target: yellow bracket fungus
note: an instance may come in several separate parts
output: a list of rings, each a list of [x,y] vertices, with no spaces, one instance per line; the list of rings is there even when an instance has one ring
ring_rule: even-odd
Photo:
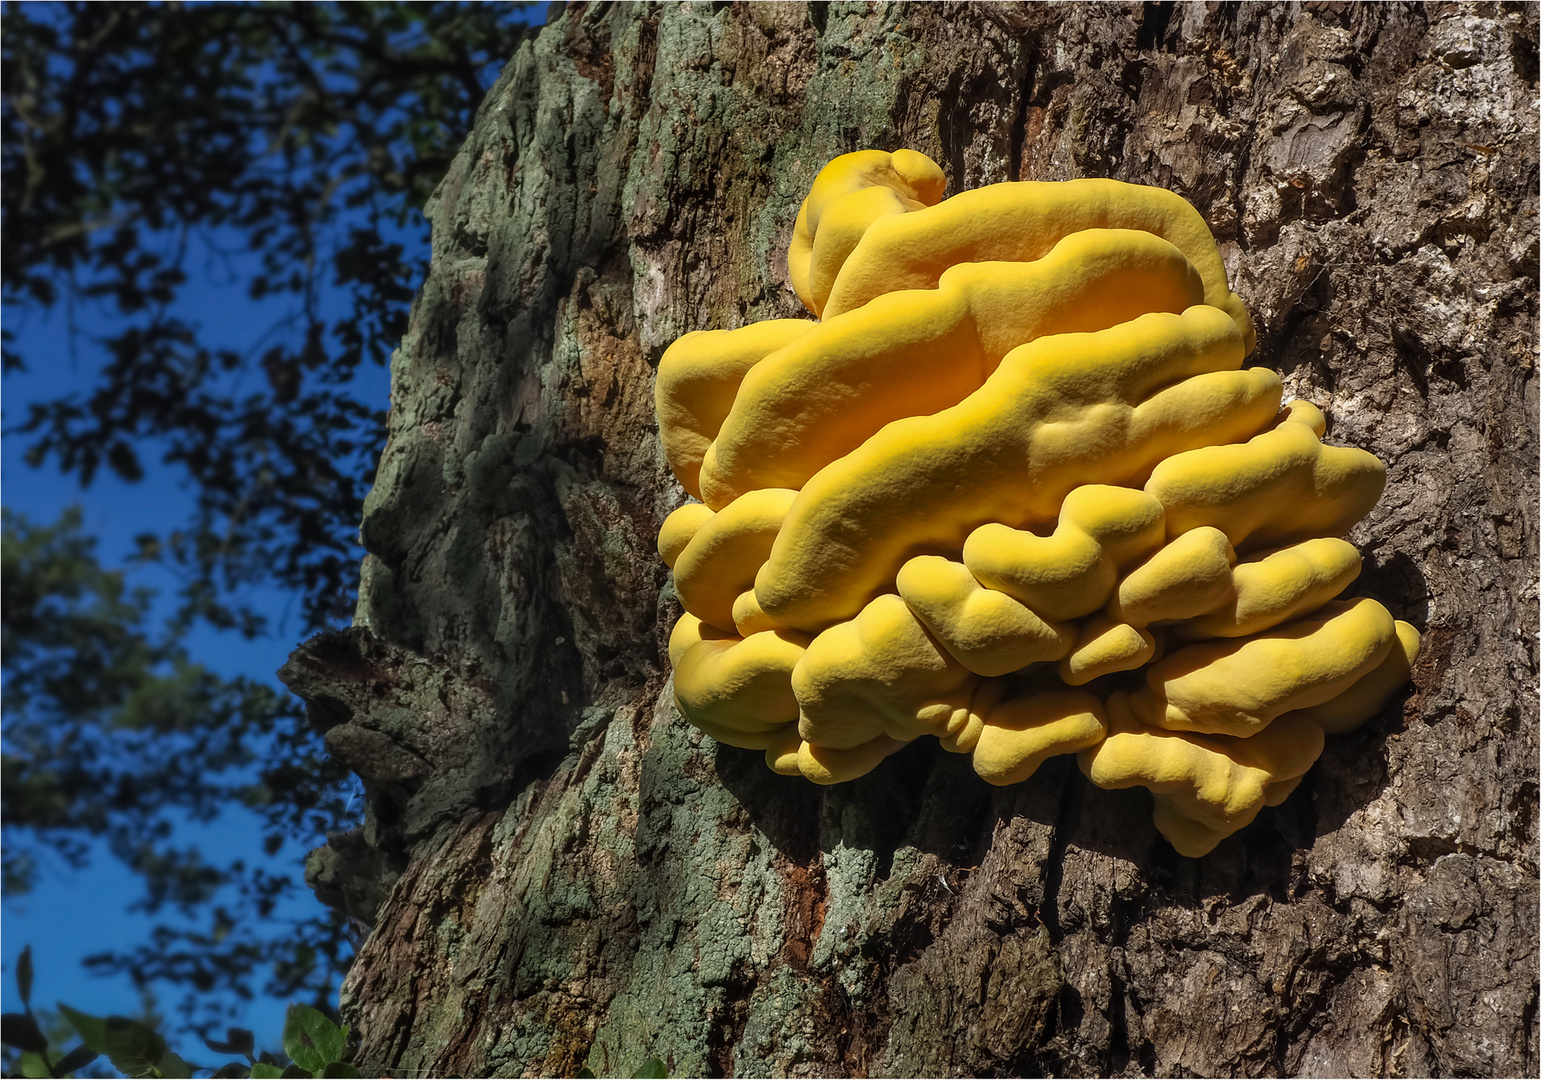
[[[1310,616],[1253,636],[1188,645],[1147,669],[1144,685],[1130,697],[1134,716],[1150,726],[1214,734],[1246,736],[1264,728],[1282,712],[1324,704],[1382,663],[1397,637],[1393,618],[1378,602],[1364,598],[1325,606]]]
[[[1362,560],[1356,550],[1341,538],[1324,537],[1256,555],[1239,563],[1232,573],[1232,591],[1220,606],[1176,628],[1182,636],[1193,638],[1245,636],[1259,632],[1318,608],[1338,594],[1358,576]]]
[[[1137,626],[1179,621],[1210,612],[1235,596],[1232,567],[1236,561],[1235,552],[1224,533],[1211,527],[1199,527],[1178,536],[1120,581],[1108,607],[1109,616]]]
[[[687,721],[720,742],[763,751],[769,768],[826,785],[859,777],[913,740],[930,734],[994,785],[1023,782],[1050,756],[1075,753],[1094,785],[1149,789],[1157,827],[1181,853],[1198,857],[1293,791],[1321,751],[1323,738],[1369,720],[1410,677],[1419,634],[1372,599],[1335,600],[1360,572],[1359,554],[1342,537],[1380,497],[1386,470],[1371,453],[1325,444],[1326,416],[1307,401],[1283,404],[1277,374],[1243,365],[1256,337],[1202,217],[1175,193],[1108,180],[1000,184],[946,198],[942,171],[924,155],[907,150],[846,154],[821,170],[795,220],[787,275],[814,320],[781,319],[685,335],[663,355],[655,387],[661,440],[670,466],[691,499],[664,521],[658,544],[685,610],[669,641],[676,702]]]
[[[704,516],[690,504],[676,511],[668,521],[685,514],[699,523],[672,564],[677,589],[684,607],[715,626],[735,626],[734,609],[741,594],[753,587],[755,576],[770,551],[786,514],[798,493],[787,489],[764,489],[751,492],[716,514],[707,511]],[[662,552],[664,534],[675,540],[667,522],[659,540]]]
[[[1085,616],[1103,605],[1118,582],[1120,572],[1162,546],[1165,534],[1164,511],[1159,501],[1138,490],[1094,484],[1075,488],[1063,499],[1053,533],[1045,536],[995,523],[983,524],[970,533],[961,551],[964,564],[983,586],[1009,595],[1052,620]]]
[[[1071,686],[1083,685],[1105,674],[1139,668],[1155,656],[1157,644],[1152,632],[1126,623],[1116,622],[1102,615],[1093,615],[1081,625],[1080,635],[1070,653],[1059,662],[1060,680]]]
[[[973,752],[974,768],[983,779],[997,785],[1013,784],[1027,779],[1047,757],[1074,752],[1100,744],[1108,731],[1103,702],[1092,694],[1076,690],[1043,693],[1005,701],[992,710],[989,722],[983,725]]]
[[[805,651],[806,639],[780,631],[766,631],[746,637],[709,638],[704,635],[682,653],[675,665],[675,697],[685,717],[720,741],[747,748],[766,749],[771,734],[797,720],[798,707],[789,678]]]
[[[828,320],[757,363],[744,375],[732,405],[705,454],[700,471],[701,497],[712,507],[722,507],[744,492],[767,486],[801,487],[812,475],[859,447],[891,421],[939,412],[977,392],[1011,349],[1045,336],[1107,329],[1149,312],[1180,313],[1203,299],[1202,282],[1179,250],[1157,237],[1127,230],[1092,230],[1068,236],[1036,263],[971,263],[949,269],[935,290],[884,295],[843,318]]]
[[[1098,786],[1111,789],[1142,786],[1154,794],[1156,825],[1181,854],[1197,857],[1210,851],[1219,841],[1252,821],[1263,806],[1281,803],[1322,752],[1323,730],[1306,718],[1292,718],[1250,738],[1194,737],[1147,727],[1134,718],[1122,693],[1116,691],[1108,700],[1109,732],[1104,740],[1079,754],[1081,769]]]
[[[687,492],[700,498],[699,475],[703,459],[724,419],[729,414],[744,376],[762,360],[818,325],[804,320],[770,320],[732,331],[697,331],[680,338],[667,352],[669,363],[660,365],[655,388],[655,401],[661,440],[671,468]]]
[[[901,598],[890,593],[874,600],[856,618],[833,627],[815,637],[790,677],[801,711],[799,730],[806,741],[844,750],[881,734],[905,740],[938,730],[957,710],[967,710],[979,679],[942,648]]]
[[[864,151],[841,156],[820,171],[798,213],[788,254],[789,276],[798,297],[815,316],[820,316],[837,272],[870,228],[878,219],[937,204],[945,192],[945,178],[939,167],[926,156],[909,150],[900,150],[891,154],[879,151]]]
[[[987,676],[1007,675],[1037,661],[1056,660],[1068,653],[1073,641],[1070,627],[1064,623],[1050,623],[1006,593],[985,588],[963,564],[937,556],[920,556],[906,563],[895,580],[899,596],[951,654],[970,671]]]

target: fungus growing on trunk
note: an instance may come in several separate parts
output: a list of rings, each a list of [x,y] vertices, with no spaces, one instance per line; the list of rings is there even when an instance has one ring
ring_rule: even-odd
[[[1277,374],[1242,365],[1256,338],[1202,217],[1175,193],[1108,180],[999,184],[944,200],[941,170],[916,152],[866,151],[833,160],[815,182],[795,225],[788,272],[798,296],[820,321],[777,320],[683,336],[661,359],[656,390],[661,439],[674,474],[693,498],[666,520],[658,542],[686,611],[669,642],[676,700],[687,721],[728,745],[764,750],[769,767],[825,784],[856,778],[921,735],[933,735],[995,785],[1025,781],[1046,757],[1074,752],[1095,785],[1150,789],[1157,827],[1183,855],[1200,856],[1291,792],[1320,753],[1324,733],[1344,732],[1373,716],[1409,677],[1419,634],[1369,598],[1333,602],[1359,572],[1359,555],[1341,537],[1372,508],[1384,485],[1385,468],[1371,453],[1324,444],[1326,417],[1306,401],[1283,404]]]

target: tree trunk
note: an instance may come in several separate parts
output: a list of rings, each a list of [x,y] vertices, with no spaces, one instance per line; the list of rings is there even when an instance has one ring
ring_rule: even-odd
[[[568,6],[510,62],[432,203],[433,265],[394,363],[390,435],[361,531],[368,551],[356,626],[302,646],[284,673],[367,790],[367,825],[313,854],[308,874],[320,894],[372,926],[342,993],[365,1068],[393,1076],[629,1074],[655,1056],[675,1075],[1303,1074],[1308,1075],[1535,1074],[1537,1067],[1537,8],[1531,4],[625,4]],[[683,498],[658,445],[651,384],[661,352],[684,332],[803,314],[786,281],[785,250],[797,208],[817,170],[840,152],[916,148],[944,166],[952,193],[999,181],[1103,176],[1175,189],[1207,218],[1260,334],[1254,357],[1329,414],[1333,442],[1371,449],[1389,464],[1387,493],[1351,537],[1367,556],[1359,587],[1425,632],[1411,690],[1358,732],[1336,737],[1295,795],[1202,859],[1180,858],[1153,829],[1145,791],[1097,791],[1064,756],[1016,787],[992,788],[926,738],[861,780],[827,789],[768,772],[759,753],[715,745],[673,712],[664,643],[680,607],[654,545],[660,522]]]

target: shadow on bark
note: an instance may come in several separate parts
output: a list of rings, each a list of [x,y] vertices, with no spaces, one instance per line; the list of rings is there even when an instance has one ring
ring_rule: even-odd
[[[1318,822],[1313,775],[1279,808],[1264,807],[1253,824],[1198,861],[1177,855],[1151,825],[1149,796],[1142,791],[1100,791],[1081,775],[1071,755],[1048,760],[1027,782],[994,789],[974,775],[966,757],[949,754],[929,740],[919,740],[859,780],[825,789],[768,771],[759,752],[717,747],[716,774],[756,827],[793,864],[808,865],[839,847],[864,849],[875,855],[878,881],[888,878],[897,851],[907,846],[953,867],[978,866],[999,831],[1021,818],[1053,831],[1046,866],[1045,907],[1055,904],[1065,849],[1071,845],[1117,859],[1148,876],[1165,900],[1190,907],[1217,893],[1237,900],[1264,895],[1283,900],[1290,895],[1296,857],[1315,842]],[[1322,831],[1330,831],[1379,795],[1386,781],[1385,746],[1391,711],[1352,735],[1333,738],[1324,754],[1350,763],[1361,781],[1320,820]],[[1043,919],[1057,937],[1050,912]]]

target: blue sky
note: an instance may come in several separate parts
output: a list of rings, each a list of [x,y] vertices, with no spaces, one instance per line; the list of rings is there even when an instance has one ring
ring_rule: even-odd
[[[0,390],[4,434],[0,439],[0,493],[6,506],[40,523],[52,522],[70,505],[82,506],[85,532],[98,538],[97,556],[104,567],[122,568],[135,548],[136,534],[164,531],[189,517],[195,501],[173,471],[160,467],[155,447],[136,443],[146,474],[139,483],[125,483],[103,468],[88,491],[49,466],[33,470],[22,461],[30,439],[11,433],[26,418],[28,404],[90,391],[105,360],[92,339],[116,329],[114,312],[85,306],[73,311],[75,333],[63,304],[48,312],[6,307],[1,316],[29,370],[5,375]],[[141,1009],[140,995],[127,978],[100,978],[85,972],[80,963],[89,954],[146,943],[154,925],[176,922],[170,908],[152,916],[127,910],[142,893],[138,879],[100,845],[87,870],[77,871],[43,851],[35,890],[0,905],[0,994],[5,1012],[20,1009],[14,982],[15,960],[25,946],[32,945],[35,970],[33,1005],[48,1008],[60,1001],[90,1013],[136,1015]],[[172,313],[201,326],[201,344],[233,348],[250,360],[225,389],[256,393],[265,381],[257,360],[290,309],[288,300],[250,301],[245,288],[257,261],[245,255],[246,237],[231,233],[201,244],[195,236],[185,266],[190,276]],[[268,617],[268,633],[253,640],[203,627],[184,643],[192,659],[225,676],[245,675],[278,686],[274,673],[305,634],[299,596],[277,589],[251,589],[222,599],[240,603]],[[181,823],[173,840],[300,878],[305,851],[290,842],[271,858],[263,856],[261,819],[231,805],[211,824]],[[262,985],[255,985],[253,1002],[230,1001],[237,1012],[231,1022],[254,1030],[260,1045],[276,1050],[286,1003],[262,997]],[[154,589],[163,597],[159,614],[169,614],[178,582],[166,567],[139,565],[129,571],[129,583]],[[365,364],[355,376],[351,391],[358,400],[384,408],[389,398],[386,370]],[[271,934],[282,935],[285,922],[318,913],[320,906],[304,888],[273,917]],[[426,232],[416,222],[410,229],[390,232],[384,239],[404,244],[406,260],[426,259]],[[173,1034],[170,1046],[196,1065],[224,1063],[189,1037]],[[334,288],[321,296],[320,316],[331,323],[346,312],[346,297]],[[538,26],[546,20],[548,4],[533,4],[525,17]],[[161,997],[167,1014],[183,990],[174,987]],[[482,81],[489,86],[500,64],[493,64]]]
[[[140,532],[158,532],[191,514],[193,498],[150,452],[144,452],[145,478],[131,485],[103,469],[87,491],[49,466],[31,469],[22,461],[29,439],[11,432],[26,416],[28,404],[89,390],[104,361],[91,339],[116,325],[108,311],[76,310],[73,334],[62,306],[48,312],[5,309],[4,319],[29,370],[5,375],[0,401],[5,420],[0,445],[0,492],[6,506],[39,522],[53,521],[70,504],[83,507],[85,532],[98,538],[98,556],[104,567],[123,567]],[[85,956],[146,941],[155,924],[176,921],[169,909],[152,916],[127,910],[142,891],[138,879],[99,844],[88,870],[75,871],[60,858],[44,856],[35,890],[4,901],[0,937],[0,993],[5,1011],[20,1010],[14,982],[14,962],[24,946],[32,945],[36,972],[34,1004],[49,1007],[60,1001],[93,1014],[138,1014],[140,996],[127,977],[105,978],[91,975],[80,965]],[[246,675],[278,686],[274,673],[305,634],[296,595],[276,589],[250,589],[236,597],[268,617],[268,633],[253,640],[201,628],[186,644],[192,659],[225,676]],[[255,356],[272,340],[262,340],[285,311],[283,300],[256,304],[215,260],[201,261],[196,251],[188,261],[192,276],[176,309],[183,313],[218,312],[217,317],[201,319],[205,342]],[[212,824],[182,823],[175,842],[213,852],[239,851],[249,859],[300,879],[305,852],[290,842],[269,860],[261,854],[262,826],[258,816],[232,805]],[[253,1002],[231,1001],[240,1012],[233,1023],[250,1028],[276,1049],[286,1003],[264,998],[258,984]],[[358,399],[384,407],[388,399],[388,375],[383,368],[365,364],[354,379]],[[168,569],[151,565],[131,569],[130,582],[158,590],[166,614],[177,582]],[[273,931],[281,934],[283,922],[317,911],[319,904],[304,890],[275,915]],[[195,1062],[224,1060],[174,1037],[171,1045]],[[249,381],[236,389],[258,390],[262,374],[254,363],[237,377]],[[332,297],[322,310],[329,319],[341,314],[342,297]],[[164,995],[168,1007],[181,993]]]

